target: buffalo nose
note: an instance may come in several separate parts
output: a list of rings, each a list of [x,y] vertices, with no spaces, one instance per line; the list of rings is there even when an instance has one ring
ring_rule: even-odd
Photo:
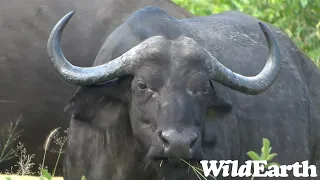
[[[159,135],[164,147],[164,155],[169,157],[173,156],[176,157],[187,158],[191,158],[193,153],[193,150],[197,143],[198,137],[197,133],[191,130],[185,130],[181,132],[179,132],[174,129],[168,129],[160,132]]]

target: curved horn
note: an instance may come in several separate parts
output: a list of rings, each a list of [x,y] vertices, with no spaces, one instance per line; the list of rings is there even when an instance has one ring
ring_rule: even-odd
[[[61,35],[65,26],[74,14],[74,11],[71,11],[59,20],[59,21],[54,27],[49,37],[47,45],[47,49],[50,59],[51,64],[58,75],[65,81],[71,84],[82,86],[85,86],[104,82],[121,76],[126,75],[132,74],[132,68],[134,64],[132,61],[140,59],[137,53],[136,53],[139,48],[142,49],[139,45],[133,48],[119,57],[105,64],[93,67],[78,67],[71,64],[65,57],[61,49],[60,41]]]
[[[210,60],[212,65],[212,79],[230,88],[235,90],[246,94],[253,95],[259,94],[266,90],[270,86],[273,84],[278,75],[280,71],[281,63],[280,65],[281,59],[279,47],[277,41],[270,31],[263,23],[259,22],[259,24],[265,36],[268,43],[269,52],[269,56],[266,64],[263,69],[258,75],[250,77],[245,76],[236,73],[227,68],[222,64],[218,60],[212,56]]]

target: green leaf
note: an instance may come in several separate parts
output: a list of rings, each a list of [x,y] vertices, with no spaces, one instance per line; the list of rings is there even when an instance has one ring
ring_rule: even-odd
[[[276,153],[273,153],[269,155],[267,159],[267,161],[270,161],[279,154]]]
[[[46,179],[42,176],[40,176],[40,180],[44,180]]]
[[[239,3],[235,1],[231,1],[231,5],[232,3],[237,9],[242,10],[243,9],[240,3]]]
[[[85,176],[83,175],[81,179],[82,180],[87,180]]]
[[[300,0],[301,5],[304,9],[308,4],[308,0]]]
[[[40,169],[40,170],[44,177],[48,179],[49,180],[53,179],[52,178],[52,177],[49,172],[45,169]]]
[[[256,152],[252,151],[249,151],[248,153],[247,151],[247,155],[253,160],[259,160],[259,156]]]
[[[13,180],[9,177],[6,177],[6,180]]]
[[[268,139],[264,138],[263,139],[263,150],[264,156],[262,156],[263,160],[267,160],[267,159],[269,155],[270,141]]]
[[[265,160],[263,159],[265,155],[264,151],[264,147],[263,145],[261,149],[261,153],[259,159],[260,160]]]

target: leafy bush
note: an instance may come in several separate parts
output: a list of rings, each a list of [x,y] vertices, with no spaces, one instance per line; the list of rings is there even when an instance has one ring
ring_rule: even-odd
[[[223,12],[229,10],[238,10],[272,24],[282,29],[297,45],[305,53],[320,67],[320,0],[258,0],[260,1],[252,0],[232,0],[234,1],[226,0],[171,0],[175,3],[187,9],[195,15],[202,16]]]
[[[268,168],[270,166],[274,165],[279,167],[280,165],[278,163],[274,162],[269,162],[279,155],[277,153],[273,153],[271,154],[272,147],[270,147],[270,142],[267,138],[263,138],[262,149],[261,147],[261,152],[260,157],[257,152],[253,151],[251,151],[247,152],[247,154],[250,158],[251,160],[256,161],[267,161],[267,165],[264,165],[263,168],[264,170]],[[251,179],[252,180],[254,179],[254,176],[252,176]]]

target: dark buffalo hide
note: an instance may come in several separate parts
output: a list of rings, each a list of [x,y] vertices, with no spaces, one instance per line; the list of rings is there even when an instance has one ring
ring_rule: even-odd
[[[69,131],[69,137],[65,161],[65,179],[70,180],[78,180],[83,174],[89,179],[99,180],[110,179],[114,180],[151,179],[161,180],[166,179],[197,179],[193,172],[177,158],[184,158],[194,165],[201,159],[218,160],[239,160],[240,164],[249,159],[246,153],[250,150],[260,152],[263,138],[268,138],[272,144],[272,150],[280,155],[273,160],[280,164],[287,165],[307,160],[312,164],[320,166],[319,160],[320,84],[320,72],[312,61],[302,53],[290,39],[281,30],[267,23],[259,25],[259,20],[239,12],[230,11],[205,17],[200,17],[178,20],[158,8],[148,7],[135,13],[114,31],[109,36],[101,47],[92,67],[83,69],[69,65],[59,50],[59,37],[66,22],[73,13],[68,14],[57,25],[49,38],[48,51],[57,74],[63,79],[71,84],[82,86],[71,100],[67,109],[72,115]],[[70,40],[71,35],[64,34],[62,40]],[[78,51],[76,47],[68,46],[64,50],[72,49]],[[104,83],[116,77],[120,79]],[[246,78],[243,76],[256,76],[260,77]],[[290,179],[304,179],[292,177],[289,172]],[[225,65],[224,69],[218,61]]]
[[[66,29],[65,36],[62,44],[67,57],[73,59],[72,63],[84,66],[91,65],[96,55],[106,36],[112,32],[114,28],[118,26],[134,11],[148,5],[154,5],[162,8],[166,10],[172,15],[178,18],[185,18],[191,16],[188,12],[168,0],[60,0],[6,0],[0,2],[0,117],[0,122],[1,128],[6,128],[10,121],[15,121],[22,113],[22,120],[18,126],[18,130],[24,130],[19,140],[23,143],[30,154],[35,154],[34,164],[36,168],[42,162],[43,150],[43,144],[49,132],[56,127],[68,128],[70,116],[64,113],[64,106],[71,95],[75,92],[76,88],[61,81],[54,73],[48,60],[48,56],[46,52],[46,44],[51,29],[61,16],[71,10],[77,10],[77,15]],[[45,165],[52,169],[57,157],[57,153],[48,152]],[[16,159],[0,165],[0,172],[10,168],[18,160]],[[61,174],[61,163],[59,165],[57,174]]]
[[[263,138],[268,138],[272,144],[272,151],[280,154],[273,160],[280,164],[287,165],[307,160],[310,164],[319,165],[319,156],[320,88],[320,72],[312,61],[302,53],[290,39],[281,30],[267,23],[259,25],[259,20],[240,12],[230,11],[205,17],[200,17],[178,20],[158,8],[148,7],[136,12],[121,25],[113,31],[100,48],[92,67],[84,69],[69,65],[59,50],[59,39],[62,29],[73,13],[66,15],[57,25],[49,38],[48,51],[55,70],[60,77],[71,84],[82,86],[71,100],[67,109],[72,115],[69,131],[69,137],[65,161],[65,179],[70,180],[78,180],[83,174],[89,179],[99,180],[110,179],[114,180],[151,179],[160,180],[197,179],[196,175],[178,158],[184,158],[194,165],[201,159],[218,160],[239,160],[240,164],[249,159],[246,153],[250,150],[260,152]],[[63,35],[64,41],[70,37]],[[243,76],[257,76],[253,78],[248,78]],[[290,179],[296,179],[289,173]]]

